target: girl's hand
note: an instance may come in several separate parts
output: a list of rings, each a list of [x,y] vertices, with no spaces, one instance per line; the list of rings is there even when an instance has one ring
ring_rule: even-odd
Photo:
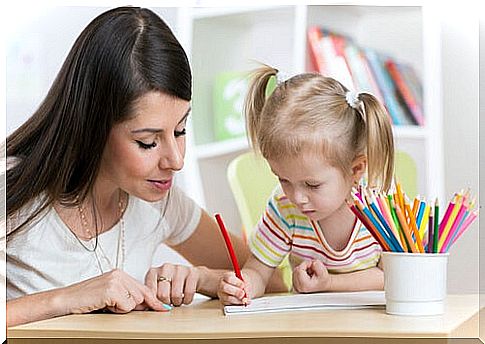
[[[250,287],[248,276],[243,274],[244,281],[243,281],[237,277],[234,272],[225,272],[220,281],[218,289],[217,294],[220,300],[223,305],[242,305],[242,304],[246,305],[250,303],[249,295]]]
[[[150,289],[133,278],[121,270],[116,269],[99,276],[67,287],[60,290],[61,299],[58,300],[68,307],[63,314],[78,313],[86,313],[100,309],[107,309],[115,313],[126,313],[136,309],[143,310],[148,308],[157,311],[167,311],[171,309],[157,299],[155,294]]]
[[[158,299],[167,304],[171,304],[175,306],[179,306],[183,304],[190,304],[193,300],[194,296],[197,291],[199,281],[203,274],[201,268],[166,263],[159,267],[151,268],[147,273],[145,279],[145,283],[152,292],[156,295]]]
[[[327,268],[321,261],[317,260],[305,260],[293,270],[293,286],[296,291],[300,293],[306,293],[330,290],[331,286],[331,280],[332,276],[328,272]]]

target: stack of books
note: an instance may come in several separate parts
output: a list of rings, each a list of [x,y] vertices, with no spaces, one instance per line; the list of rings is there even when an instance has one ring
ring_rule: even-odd
[[[350,38],[321,28],[316,25],[308,29],[308,40],[312,69],[326,76],[330,76],[339,81],[349,89],[354,91],[371,93],[383,103],[387,109],[393,124],[398,125],[415,125],[424,126],[423,106],[422,85],[414,69],[411,65],[401,63],[390,57],[368,48],[362,48],[356,45]]]

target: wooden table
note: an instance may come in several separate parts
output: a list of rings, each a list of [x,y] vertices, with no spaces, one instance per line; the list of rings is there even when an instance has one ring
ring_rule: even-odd
[[[426,338],[425,343],[456,343],[455,337],[469,338],[468,343],[478,342],[479,324],[479,302],[478,295],[450,295],[447,299],[445,315],[440,316],[418,317],[408,317],[387,315],[384,309],[366,309],[346,310],[304,311],[264,314],[224,316],[219,300],[198,301],[191,305],[177,308],[168,313],[144,312],[133,312],[124,315],[104,314],[71,315],[18,326],[7,329],[8,343],[67,343],[71,344],[86,343],[133,343],[143,339],[148,343],[160,343],[175,342],[181,344],[198,340],[203,343],[247,343],[252,342],[273,344],[320,342],[325,338],[325,343],[388,343],[392,338],[392,343],[416,343]]]

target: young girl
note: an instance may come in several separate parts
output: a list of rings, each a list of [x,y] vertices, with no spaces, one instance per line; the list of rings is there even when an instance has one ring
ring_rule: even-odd
[[[344,291],[374,290],[383,288],[383,273],[379,266],[381,247],[355,217],[347,205],[345,200],[350,198],[351,190],[366,173],[369,185],[387,191],[390,186],[394,162],[394,149],[392,132],[388,114],[375,97],[366,93],[352,93],[336,80],[313,73],[306,73],[282,80],[277,70],[268,66],[263,66],[254,72],[246,100],[245,109],[248,131],[252,145],[268,162],[273,172],[279,179],[280,183],[269,200],[266,210],[250,240],[251,256],[244,266],[242,273],[244,281],[239,280],[232,272],[224,274],[219,286],[218,294],[223,304],[242,304],[262,295],[273,271],[288,254],[293,270],[293,288],[298,292]],[[272,94],[265,100],[266,88],[272,76],[277,76],[278,85]]]

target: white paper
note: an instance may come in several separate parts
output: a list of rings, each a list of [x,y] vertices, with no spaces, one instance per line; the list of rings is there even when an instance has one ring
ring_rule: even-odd
[[[309,310],[330,309],[379,308],[385,306],[385,300],[384,291],[367,291],[363,292],[350,292],[301,294],[279,295],[262,297],[252,300],[250,304],[246,306],[239,306],[233,305],[224,307],[224,311],[225,315],[242,314],[248,314],[289,311]]]

